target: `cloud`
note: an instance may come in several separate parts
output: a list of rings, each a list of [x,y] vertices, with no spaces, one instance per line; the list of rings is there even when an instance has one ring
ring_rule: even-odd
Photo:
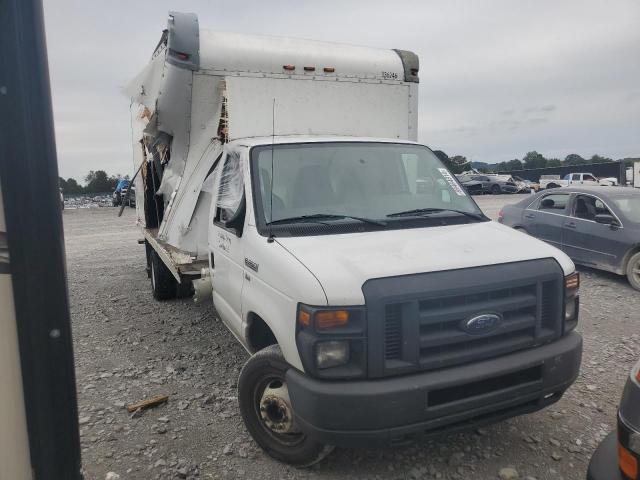
[[[81,178],[88,170],[102,168],[111,173],[129,173],[132,168],[128,102],[119,91],[148,61],[166,23],[167,11],[183,7],[198,13],[201,27],[215,30],[299,37],[416,51],[421,59],[420,86],[419,140],[437,149],[490,163],[520,157],[534,149],[550,156],[564,156],[564,152],[575,152],[587,157],[596,152],[615,158],[640,155],[640,86],[640,62],[638,58],[640,4],[635,0],[602,1],[594,0],[541,0],[536,2],[444,0],[390,2],[377,0],[305,2],[290,0],[228,2],[205,0],[193,0],[186,8],[164,0],[89,2],[78,0],[45,0],[45,19],[61,175]]]

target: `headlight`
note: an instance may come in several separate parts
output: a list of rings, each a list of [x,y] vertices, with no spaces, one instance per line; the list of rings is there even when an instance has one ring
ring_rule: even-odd
[[[577,326],[579,314],[579,295],[580,279],[578,271],[573,273],[565,277],[564,286],[564,333],[568,332],[572,330]]]
[[[296,318],[296,343],[305,372],[317,377],[329,379],[362,378],[366,375],[367,342],[366,335],[367,331],[365,310],[363,306],[345,307],[315,307],[299,303]]]
[[[319,369],[324,369],[347,364],[349,360],[349,343],[346,341],[327,341],[323,342],[316,343],[316,364]]]

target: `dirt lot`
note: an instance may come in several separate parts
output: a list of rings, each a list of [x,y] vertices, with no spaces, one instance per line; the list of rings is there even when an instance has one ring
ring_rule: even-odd
[[[134,210],[127,209],[123,218],[117,218],[115,208],[64,210],[69,285],[74,336],[83,461],[87,479],[154,479],[193,478],[294,479],[497,479],[501,468],[515,467],[521,479],[584,479],[588,461],[597,443],[613,428],[619,395],[631,367],[640,356],[640,293],[631,289],[622,277],[593,270],[582,269],[581,318],[579,328],[585,341],[582,375],[561,401],[547,410],[471,432],[398,448],[358,450],[338,449],[321,464],[301,471],[273,461],[256,446],[244,429],[236,401],[236,379],[247,354],[218,320],[210,304],[194,305],[189,299],[160,303],[153,300],[144,268],[144,248],[136,243],[139,234],[134,224]],[[169,394],[169,402],[132,419],[123,408],[124,404],[159,394]],[[494,218],[502,204],[519,200],[519,196],[480,197],[479,204]]]

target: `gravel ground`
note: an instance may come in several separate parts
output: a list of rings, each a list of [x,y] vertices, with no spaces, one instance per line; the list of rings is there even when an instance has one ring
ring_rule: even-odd
[[[68,210],[64,212],[69,286],[74,337],[83,462],[87,479],[123,479],[225,478],[262,479],[498,479],[501,469],[514,468],[522,479],[584,479],[588,461],[598,442],[614,427],[617,403],[629,370],[640,355],[639,339],[640,294],[631,289],[623,277],[592,270],[582,269],[581,320],[578,329],[584,335],[585,345],[582,374],[564,398],[549,409],[468,433],[442,437],[405,447],[381,449],[338,449],[323,462],[307,470],[297,470],[268,458],[245,431],[236,402],[236,378],[248,355],[216,317],[210,304],[196,305],[186,299],[160,303],[153,300],[144,268],[144,247],[137,245],[138,231],[134,224],[134,211],[126,208],[124,217],[118,219],[114,208]],[[123,405],[159,394],[169,395],[169,401],[132,419]],[[480,197],[478,201],[488,214],[494,217],[502,204],[519,200],[521,196]]]

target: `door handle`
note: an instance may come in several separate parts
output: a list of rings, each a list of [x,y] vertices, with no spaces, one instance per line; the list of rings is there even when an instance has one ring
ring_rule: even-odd
[[[535,218],[535,215],[533,214],[525,214],[525,218],[531,219]]]
[[[564,225],[568,228],[575,229],[577,227],[576,223],[572,222],[571,222]]]

